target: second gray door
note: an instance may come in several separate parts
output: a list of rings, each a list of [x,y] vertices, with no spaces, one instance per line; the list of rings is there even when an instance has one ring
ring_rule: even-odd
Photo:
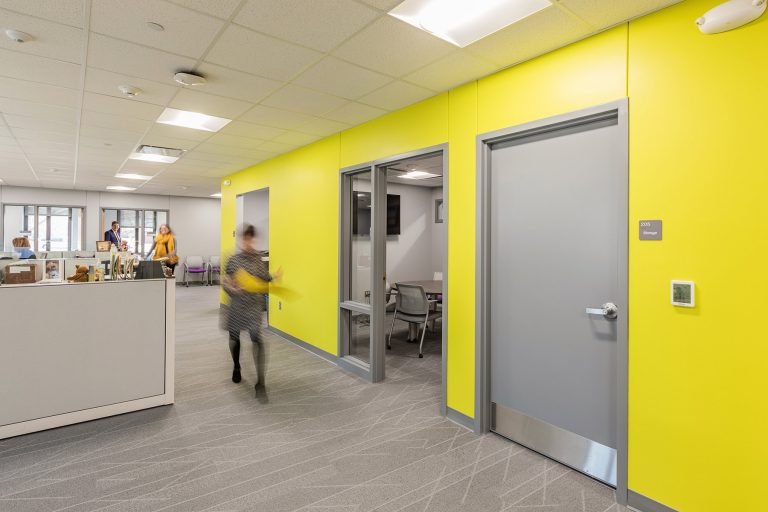
[[[616,486],[616,470],[618,382],[617,343],[626,333],[626,133],[615,112],[576,122],[518,134],[491,146],[490,173],[489,251],[490,259],[490,361],[491,429],[607,483]]]

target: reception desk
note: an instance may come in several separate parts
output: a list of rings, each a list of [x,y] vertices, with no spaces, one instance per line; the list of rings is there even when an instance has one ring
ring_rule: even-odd
[[[61,426],[173,403],[174,398],[175,288],[173,279],[142,280],[18,285],[0,285],[0,439]]]

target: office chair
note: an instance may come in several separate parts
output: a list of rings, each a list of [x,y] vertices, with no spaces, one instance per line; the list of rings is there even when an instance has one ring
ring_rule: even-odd
[[[387,348],[391,350],[391,338],[396,319],[421,326],[422,330],[419,348],[418,357],[423,359],[423,343],[428,322],[436,319],[440,317],[441,313],[431,309],[430,305],[433,301],[428,300],[423,287],[414,285],[409,285],[398,283],[395,307],[393,318],[387,343]]]

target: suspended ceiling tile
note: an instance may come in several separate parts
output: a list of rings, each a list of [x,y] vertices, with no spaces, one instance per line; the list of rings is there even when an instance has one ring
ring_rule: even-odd
[[[436,93],[433,91],[401,81],[396,81],[360,99],[361,102],[387,110],[396,110],[432,96]]]
[[[241,121],[233,121],[225,126],[219,133],[235,135],[243,137],[255,138],[265,140],[270,140],[286,132],[284,129],[267,126]]]
[[[265,100],[262,105],[289,110],[311,115],[320,115],[335,109],[346,103],[345,99],[293,85],[288,85]]]
[[[76,126],[74,118],[69,122],[53,121],[34,117],[11,115],[13,114],[5,114],[5,118],[8,125],[13,128],[23,128],[40,130],[68,134],[76,134]]]
[[[172,3],[214,16],[223,19],[228,19],[240,3],[241,0],[170,0]]]
[[[8,50],[0,48],[0,75],[20,79],[78,89],[80,85],[80,65]]]
[[[80,92],[74,89],[39,83],[7,77],[0,76],[0,96],[36,102],[50,103],[73,108],[77,108],[79,104]]]
[[[92,92],[127,99],[125,95],[117,88],[122,85],[131,85],[141,89],[141,93],[130,100],[161,105],[167,104],[176,93],[180,87],[166,83],[162,83],[129,76],[100,69],[89,67],[86,72],[85,90]]]
[[[246,101],[253,103],[257,103],[282,86],[284,82],[264,78],[208,63],[204,63],[197,69],[207,79],[207,83],[198,90],[221,96],[229,97]]]
[[[128,2],[121,0],[98,0],[92,3],[91,20],[91,31],[169,52],[197,59],[201,57],[223,25],[222,21],[170,3],[153,0],[132,0]],[[158,23],[164,27],[163,32],[147,27],[147,22]]]
[[[281,0],[277,3],[273,0],[249,0],[235,18],[236,23],[269,35],[324,52],[330,51],[355,33],[362,29],[381,14],[353,0]]]
[[[246,113],[241,116],[239,120],[285,129],[291,129],[298,125],[312,120],[314,116],[274,108],[261,105],[257,105]]]
[[[630,2],[608,2],[600,0],[560,0],[561,5],[583,19],[597,29],[604,28],[629,19],[644,15],[680,2],[682,0],[638,0]]]
[[[282,143],[282,142],[271,141],[267,141],[257,148],[264,151],[271,152],[282,154],[291,151],[298,148],[298,145]]]
[[[444,91],[481,77],[489,75],[497,70],[498,66],[476,57],[465,51],[458,51],[405,77],[406,80],[420,86],[437,91]]]
[[[400,4],[404,0],[360,0],[364,3],[376,8],[387,12],[391,10],[396,6]]]
[[[340,46],[333,54],[343,59],[387,75],[399,77],[408,74],[457,50],[455,46],[390,16],[384,16]]]
[[[199,142],[207,139],[213,134],[210,132],[182,127],[155,123],[152,126],[146,136],[147,138],[156,137],[166,137],[182,139]]]
[[[192,59],[175,55],[155,49],[145,47],[93,33],[89,40],[89,49],[88,66],[98,68],[174,86],[173,75],[181,69],[192,69],[196,61]]]
[[[282,41],[250,30],[236,25],[230,25],[215,44],[207,56],[206,61],[240,70],[264,77],[282,81],[289,80],[299,72],[319,59],[323,55],[318,52]]]
[[[86,110],[91,110],[103,113],[131,117],[153,121],[158,117],[164,108],[151,104],[138,102],[130,99],[125,99],[88,92],[85,91],[83,107]]]
[[[584,37],[593,32],[592,27],[552,5],[502,30],[468,46],[465,50],[478,57],[491,62],[500,67],[506,67],[534,57]]]
[[[356,99],[379,88],[393,80],[389,77],[340,60],[333,57],[326,57],[295,79],[293,83],[304,86],[309,88],[349,99]]]
[[[90,126],[116,129],[142,133],[153,125],[152,121],[129,116],[109,114],[105,113],[88,110],[84,110],[82,116],[82,124]]]
[[[385,114],[388,112],[382,109],[359,103],[351,102],[335,110],[324,115],[323,117],[329,119],[352,125],[357,125]]]
[[[302,132],[313,135],[326,136],[337,133],[350,127],[350,125],[343,123],[327,119],[320,119],[318,118],[296,127],[296,130]]]
[[[81,0],[56,0],[52,2],[51,0],[1,0],[0,7],[19,13],[33,16],[83,29],[84,19],[84,2]]]
[[[3,28],[11,28],[28,33],[33,36],[34,40],[21,44],[17,43],[6,37],[0,38],[0,48],[78,64],[82,62],[83,44],[83,30],[33,17],[19,14],[6,10],[0,9],[0,14]]]
[[[234,135],[222,133],[216,133],[207,141],[211,143],[226,146],[248,149],[257,149],[265,141],[261,139],[242,137]]]
[[[274,138],[274,141],[299,146],[303,146],[319,140],[321,136],[302,133],[295,131],[288,131],[283,134]]]
[[[58,106],[49,104],[30,102],[16,99],[0,98],[0,112],[4,113],[35,117],[55,121],[70,122],[76,119],[77,111],[72,108]]]
[[[237,117],[253,107],[252,103],[242,101],[197,91],[191,89],[185,88],[180,91],[169,105],[171,108],[191,111],[224,118],[233,119]]]
[[[71,144],[75,142],[76,137],[75,133],[68,133],[52,132],[34,129],[18,128],[12,128],[13,133],[17,139],[27,139],[35,141],[40,141],[60,143]]]

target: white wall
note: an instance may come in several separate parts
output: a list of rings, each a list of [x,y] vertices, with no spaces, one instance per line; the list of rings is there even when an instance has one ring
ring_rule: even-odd
[[[242,197],[243,203],[243,211],[241,223],[248,223],[254,225],[256,232],[256,241],[255,245],[258,250],[265,251],[269,249],[269,189],[265,188],[244,194]]]
[[[442,189],[387,183],[388,194],[400,195],[400,222],[401,234],[388,236],[386,245],[387,281],[391,284],[396,282],[416,280],[432,280],[435,271],[442,271],[443,245],[445,238],[445,224],[434,224],[434,199],[442,196]],[[366,265],[356,265],[353,297],[362,297],[364,291],[370,290],[370,259],[371,245],[369,237],[353,237],[353,256]],[[370,191],[370,184],[365,182],[355,182],[355,191]]]
[[[83,246],[84,250],[95,250],[95,240],[102,240],[101,208],[146,209],[169,210],[169,222],[180,243],[179,254],[182,258],[186,255],[212,256],[220,254],[220,200],[209,198],[199,198],[91,191],[65,190],[0,186],[0,229],[3,229],[3,204],[45,205],[79,207],[85,208],[85,240]]]

